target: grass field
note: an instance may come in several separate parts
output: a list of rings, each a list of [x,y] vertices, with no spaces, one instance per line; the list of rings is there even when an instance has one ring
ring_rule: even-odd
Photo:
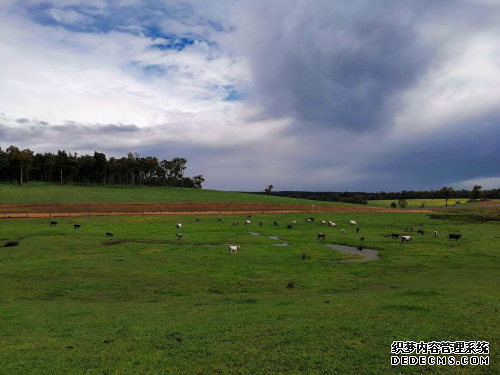
[[[58,219],[58,225],[50,228],[48,220],[0,220],[0,244],[19,239],[19,246],[0,248],[0,374],[500,374],[500,224],[432,219],[426,214],[315,214],[316,223],[304,223],[305,214],[252,216],[252,226],[231,226],[233,220],[243,221],[245,216],[226,216],[218,223],[215,217],[204,217],[196,224],[194,217],[112,217]],[[490,366],[390,366],[390,347],[393,340],[438,341],[479,340],[490,342]],[[364,245],[380,250],[380,259],[372,262],[348,261],[354,259],[327,247],[315,238],[318,231],[326,231],[326,242],[359,245],[359,236],[366,236]],[[405,227],[425,230],[424,236],[415,233],[413,242],[403,244],[389,237],[391,233],[403,233]],[[316,222],[322,219],[344,224],[355,218],[361,229],[358,235],[352,227],[340,225],[339,228],[327,228]],[[184,238],[179,242],[175,237],[177,220],[182,220]],[[238,255],[228,255],[227,244],[241,244]],[[460,233],[463,237],[458,243],[445,238],[447,233]],[[285,225],[296,218],[299,225],[288,230]],[[271,245],[287,241],[291,246],[282,248]],[[82,224],[81,230],[73,230],[73,223]],[[430,231],[439,230],[440,236],[433,238]],[[103,236],[108,231],[115,234],[111,239]],[[261,236],[251,236],[250,231],[260,232]],[[280,227],[273,226],[274,219],[280,222]],[[348,232],[340,235],[340,226]],[[266,236],[279,236],[279,241]]]
[[[74,185],[60,186],[56,184],[40,183],[34,183],[24,184],[22,188],[18,184],[8,183],[0,183],[0,204],[60,203],[109,203],[113,202],[128,203],[187,202],[228,202],[259,203],[323,205],[328,204],[342,205],[342,203],[324,202],[317,202],[309,200],[272,196],[201,189],[186,189],[162,187],[144,187],[133,189],[128,186],[103,186],[89,187]]]
[[[445,207],[445,199],[406,199],[408,204],[407,208],[421,208],[422,202],[426,203],[424,208]],[[370,200],[367,205],[374,206],[390,208],[391,203],[394,202],[398,203],[398,200]],[[470,206],[474,205],[476,203],[466,203],[469,199],[458,199],[454,198],[448,200],[448,206],[459,206],[463,204]],[[460,204],[455,204],[455,202],[460,202]]]

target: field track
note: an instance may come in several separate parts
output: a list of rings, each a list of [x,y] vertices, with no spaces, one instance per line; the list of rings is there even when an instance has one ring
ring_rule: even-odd
[[[356,213],[379,212],[416,212],[421,213],[434,212],[430,210],[396,210],[377,207],[309,205],[295,205],[260,203],[204,203],[197,202],[193,203],[97,203],[65,204],[37,204],[15,205],[0,205],[0,218],[37,218],[60,217],[99,216],[144,215],[222,215],[243,213],[249,214],[290,213],[309,212]]]

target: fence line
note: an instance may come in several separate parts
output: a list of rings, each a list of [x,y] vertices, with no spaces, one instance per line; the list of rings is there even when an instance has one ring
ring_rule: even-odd
[[[67,217],[84,217],[107,216],[155,216],[196,215],[223,215],[246,214],[273,214],[296,213],[431,213],[437,211],[425,210],[402,210],[380,209],[372,209],[368,210],[360,209],[323,209],[287,210],[280,211],[276,210],[256,210],[236,211],[232,210],[224,211],[143,211],[121,212],[97,212],[43,213],[6,213],[0,214],[0,219],[33,218],[44,218]]]

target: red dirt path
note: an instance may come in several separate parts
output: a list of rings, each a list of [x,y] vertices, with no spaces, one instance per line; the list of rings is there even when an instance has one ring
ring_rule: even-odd
[[[16,205],[0,205],[0,218],[40,218],[64,216],[99,216],[122,215],[171,215],[175,214],[184,215],[226,214],[237,213],[256,213],[313,212],[313,205],[301,205],[254,203],[210,203],[197,202],[193,203],[91,203],[69,204],[38,204]],[[401,212],[403,211],[368,206],[364,207],[358,206],[322,206],[314,205],[314,212]],[[407,210],[404,212],[432,212],[424,210]]]

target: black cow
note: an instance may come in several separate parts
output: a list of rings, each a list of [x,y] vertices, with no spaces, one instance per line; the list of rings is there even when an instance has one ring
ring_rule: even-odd
[[[398,239],[399,238],[399,234],[392,234],[392,239]]]
[[[260,221],[259,226],[262,226],[264,224],[261,222]]]
[[[356,233],[359,233],[360,228],[356,228]]]
[[[461,237],[461,235],[459,234],[449,234],[448,236],[449,240],[451,239],[455,239],[457,242]]]
[[[112,233],[108,232],[106,232],[106,237],[113,237],[114,235]]]
[[[274,222],[274,226],[279,226],[279,223],[275,221]]]
[[[194,219],[197,221],[195,222],[200,222],[200,219],[198,218]]]
[[[220,218],[217,219],[218,222],[222,222],[222,219]]]
[[[365,237],[361,237],[360,240],[360,241],[364,241],[365,239]]]
[[[323,240],[324,240],[326,236],[325,233],[318,233],[317,236],[318,241],[321,237]]]
[[[57,222],[56,221],[52,221],[50,224],[50,226],[56,226],[57,224]]]
[[[75,224],[74,227],[74,229],[80,229],[81,225],[77,224]]]
[[[287,225],[287,229],[291,229],[294,227],[291,225]]]
[[[422,230],[420,230],[416,231],[422,235],[424,235],[424,231]]]

